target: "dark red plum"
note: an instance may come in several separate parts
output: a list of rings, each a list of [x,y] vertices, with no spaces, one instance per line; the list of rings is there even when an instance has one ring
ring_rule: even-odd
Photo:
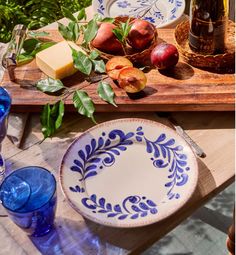
[[[159,69],[161,70],[168,69],[175,66],[178,62],[179,58],[179,54],[177,49],[174,45],[166,43],[161,43],[154,48],[151,53],[151,63]]]

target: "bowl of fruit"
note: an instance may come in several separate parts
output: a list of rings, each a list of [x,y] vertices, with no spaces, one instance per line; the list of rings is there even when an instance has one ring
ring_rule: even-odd
[[[157,44],[158,33],[154,25],[149,22],[145,20],[132,18],[128,17],[116,17],[113,23],[107,22],[100,22],[97,34],[95,38],[90,42],[90,49],[99,51],[101,57],[107,60],[111,59],[115,56],[123,56],[135,64],[145,65],[147,61],[149,61],[151,51]]]

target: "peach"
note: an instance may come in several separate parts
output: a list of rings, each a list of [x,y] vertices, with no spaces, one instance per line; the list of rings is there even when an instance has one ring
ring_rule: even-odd
[[[146,85],[147,81],[147,77],[146,76],[140,69],[132,67],[126,67],[128,68],[124,68],[120,71],[118,79],[119,86],[129,93],[136,93],[144,89]]]
[[[120,72],[123,68],[128,67],[133,67],[133,65],[131,61],[130,61],[126,58],[121,56],[117,56],[110,59],[106,64],[106,71],[109,77],[113,79],[113,80],[117,80]]]
[[[128,35],[128,42],[132,48],[136,49],[137,50],[143,50],[147,48],[149,46],[155,35],[155,27],[149,22],[145,20],[137,19],[132,23],[132,25],[131,29]]]
[[[118,54],[123,55],[123,49],[122,45],[118,39],[116,37],[113,32],[113,29],[117,27],[114,24],[106,22],[100,24],[96,37],[92,40],[91,45],[97,49],[106,53],[113,54]]]

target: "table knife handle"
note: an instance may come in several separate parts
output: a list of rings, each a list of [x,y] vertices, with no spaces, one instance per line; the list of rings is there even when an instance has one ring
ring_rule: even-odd
[[[203,158],[207,156],[206,155],[204,152],[196,142],[194,142],[190,136],[179,126],[174,128],[176,129],[176,130],[178,134],[182,136],[189,145],[193,148],[195,152],[198,156]]]

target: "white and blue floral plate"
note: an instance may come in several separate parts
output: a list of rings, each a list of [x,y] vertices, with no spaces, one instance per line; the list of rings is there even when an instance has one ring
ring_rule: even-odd
[[[87,218],[100,224],[118,227],[135,227],[147,225],[161,220],[173,214],[187,202],[196,188],[198,177],[198,168],[196,159],[191,149],[185,141],[173,130],[163,125],[156,122],[142,119],[130,118],[128,119],[120,119],[103,123],[96,126],[85,132],[70,145],[63,158],[60,170],[60,182],[64,194],[74,209]]]
[[[92,4],[94,12],[99,14],[105,17],[130,16],[135,17],[141,17],[146,20],[152,23],[159,28],[168,26],[175,22],[183,15],[185,7],[185,0],[93,0]]]

